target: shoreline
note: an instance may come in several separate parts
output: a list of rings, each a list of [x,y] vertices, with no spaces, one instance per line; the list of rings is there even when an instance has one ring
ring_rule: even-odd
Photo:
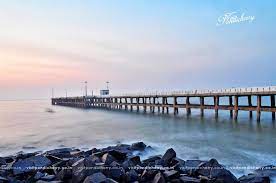
[[[93,182],[168,182],[239,182],[243,183],[250,182],[270,182],[276,175],[276,166],[268,165],[261,169],[257,169],[250,174],[239,177],[235,177],[233,173],[228,170],[215,159],[210,159],[209,161],[197,160],[183,160],[177,157],[177,153],[170,147],[163,155],[154,155],[141,161],[142,153],[152,148],[146,145],[142,142],[137,142],[130,145],[124,144],[120,144],[103,148],[95,148],[84,151],[79,149],[67,148],[54,149],[43,152],[23,153],[11,156],[0,157],[0,182],[36,182],[40,183],[49,182],[84,182],[86,183]]]

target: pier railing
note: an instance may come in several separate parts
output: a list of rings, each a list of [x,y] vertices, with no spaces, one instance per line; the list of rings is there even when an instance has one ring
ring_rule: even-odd
[[[211,95],[209,94],[227,95],[231,94],[238,95],[257,94],[269,93],[273,93],[276,92],[276,86],[269,86],[267,87],[256,87],[236,88],[216,89],[209,89],[189,90],[180,90],[165,92],[167,91],[161,92],[157,91],[153,92],[144,92],[130,93],[126,93],[118,95],[114,95],[102,96],[100,97],[118,97],[131,96],[135,97],[142,96],[171,96],[175,95],[176,96],[195,95]]]

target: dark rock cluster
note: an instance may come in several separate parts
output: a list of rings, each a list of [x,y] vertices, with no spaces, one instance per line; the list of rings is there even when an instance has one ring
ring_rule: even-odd
[[[268,166],[257,170],[251,174],[242,176],[238,179],[228,170],[226,169],[214,159],[208,161],[194,160],[184,160],[177,158],[176,153],[172,148],[168,149],[164,155],[150,157],[142,161],[136,152],[143,151],[148,147],[142,142],[138,142],[131,145],[121,144],[115,146],[111,146],[101,149],[94,148],[87,151],[82,151],[78,149],[65,148],[52,150],[41,153],[35,153],[19,154],[15,156],[5,157],[0,158],[0,183],[10,182],[15,183],[31,182],[44,183],[49,182],[56,183],[61,182],[78,183],[82,182],[87,183],[105,183],[128,182],[142,182],[163,183],[167,182],[176,183],[224,183],[265,183],[270,182],[270,177],[276,174],[276,170],[274,166]]]

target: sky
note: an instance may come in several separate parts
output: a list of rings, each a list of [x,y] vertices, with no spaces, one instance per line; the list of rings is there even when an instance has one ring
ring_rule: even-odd
[[[53,87],[55,96],[65,96],[66,90],[68,96],[84,95],[84,81],[88,82],[89,93],[93,90],[95,95],[101,89],[106,87],[105,81],[110,81],[111,93],[116,94],[155,91],[202,89],[241,87],[276,85],[276,51],[276,2],[272,0],[192,0],[115,0],[85,0],[81,1],[61,0],[30,0],[26,1],[16,0],[0,1],[0,100],[49,98]],[[247,21],[217,26],[218,18],[235,11],[236,15],[255,16],[255,20],[251,22]]]

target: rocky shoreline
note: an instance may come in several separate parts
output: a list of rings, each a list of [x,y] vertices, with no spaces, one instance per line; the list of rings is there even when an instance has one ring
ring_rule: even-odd
[[[270,165],[257,170],[250,174],[237,178],[228,170],[215,159],[210,159],[209,161],[193,160],[183,160],[177,157],[175,151],[171,148],[166,151],[163,155],[152,156],[142,161],[137,153],[145,151],[149,147],[142,142],[138,142],[130,145],[120,144],[100,149],[94,148],[88,151],[84,151],[77,149],[66,148],[50,150],[42,153],[38,152],[34,153],[21,153],[14,156],[4,157],[0,157],[0,183],[4,183],[8,182],[15,183],[31,182],[44,183],[49,182],[56,183],[61,182],[78,183],[82,182],[87,183],[97,183],[136,182],[144,182],[163,183],[167,182],[176,183],[218,183],[222,182],[229,183],[265,183],[270,182],[270,178],[276,175],[276,170],[275,166]]]

